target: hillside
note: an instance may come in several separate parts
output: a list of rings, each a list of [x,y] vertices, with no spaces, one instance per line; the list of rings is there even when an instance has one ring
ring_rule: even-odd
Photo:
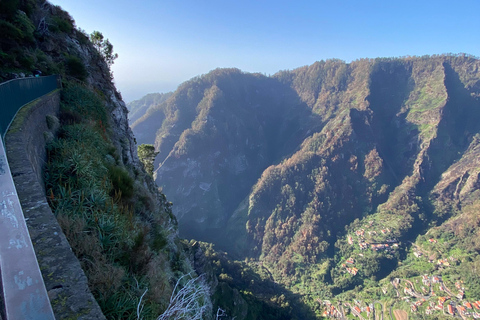
[[[300,294],[305,302],[319,315],[325,312],[325,299],[349,301],[362,298],[371,302],[378,299],[409,311],[409,305],[396,304],[400,296],[387,296],[389,280],[418,281],[421,275],[443,275],[445,286],[462,287],[459,281],[476,281],[475,265],[479,264],[476,208],[478,204],[478,181],[477,148],[480,129],[480,60],[467,55],[440,55],[389,59],[362,59],[348,64],[338,60],[323,61],[290,71],[282,71],[270,77],[245,73],[235,69],[218,69],[182,84],[169,99],[152,107],[131,126],[135,134],[144,136],[144,142],[154,144],[159,153],[156,164],[155,180],[172,202],[181,236],[212,242],[236,259],[249,261],[250,266],[261,265],[275,283],[280,284],[292,294]],[[470,285],[464,291],[469,300],[480,300],[478,286]],[[430,247],[434,240],[445,245],[441,249]],[[439,262],[450,258],[456,264]],[[427,312],[425,304],[421,309],[422,315]],[[433,254],[419,254],[422,250]]]
[[[171,211],[171,204],[158,190],[138,159],[134,137],[128,125],[126,106],[114,85],[110,68],[116,56],[112,51],[105,50],[108,39],[97,41],[76,26],[72,17],[59,7],[42,0],[24,1],[0,1],[0,81],[39,75],[60,74],[62,81],[60,111],[56,116],[48,115],[45,120],[50,130],[43,133],[47,142],[47,159],[37,159],[45,164],[44,180],[46,193],[43,202],[48,202],[85,274],[74,276],[86,280],[106,319],[150,319],[184,317],[212,318],[214,313],[211,296],[215,288],[215,278],[206,267],[196,262],[196,267],[203,268],[202,275],[195,271],[193,254],[201,255],[178,237],[177,222]],[[86,302],[83,309],[71,303],[70,295],[78,279],[61,278],[60,285],[52,286],[49,280],[59,276],[56,272],[48,273],[44,270],[61,270],[70,266],[59,265],[63,257],[46,255],[53,250],[41,250],[43,243],[35,243],[34,246],[56,319],[92,319]],[[176,300],[170,299],[181,290],[191,298],[188,310],[181,305],[186,303],[181,297]],[[40,232],[51,238],[48,224],[43,224]],[[95,319],[104,319],[101,314],[95,313]],[[33,207],[23,212],[35,211],[37,207]]]
[[[127,103],[126,106],[129,111],[128,118],[129,118],[129,122],[133,124],[137,120],[141,117],[148,113],[148,109],[165,101],[173,94],[171,92],[163,94],[164,93],[152,93],[145,96],[140,99]]]

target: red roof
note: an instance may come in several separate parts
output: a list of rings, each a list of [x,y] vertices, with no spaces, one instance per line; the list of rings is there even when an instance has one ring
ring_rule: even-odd
[[[454,313],[453,308],[449,303],[448,308],[448,312],[453,315]]]

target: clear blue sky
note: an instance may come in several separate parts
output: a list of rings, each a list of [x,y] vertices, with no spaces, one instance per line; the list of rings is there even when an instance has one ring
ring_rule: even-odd
[[[245,71],[272,74],[280,70],[292,69],[330,58],[338,58],[348,62],[361,58],[389,57],[462,52],[480,56],[480,0],[440,1],[417,0],[413,1],[387,0],[377,1],[361,0],[298,1],[264,0],[201,0],[50,0],[54,4],[59,5],[71,14],[79,27],[90,33],[95,30],[100,31],[110,40],[119,56],[113,67],[116,84],[126,102],[140,98],[147,93],[172,91],[181,83],[195,76],[206,73],[218,67],[235,67]]]

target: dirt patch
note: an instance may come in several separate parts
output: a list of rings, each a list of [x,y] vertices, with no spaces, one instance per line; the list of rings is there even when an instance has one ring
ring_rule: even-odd
[[[408,315],[406,311],[397,309],[395,310],[393,310],[394,316],[396,320],[408,320]]]

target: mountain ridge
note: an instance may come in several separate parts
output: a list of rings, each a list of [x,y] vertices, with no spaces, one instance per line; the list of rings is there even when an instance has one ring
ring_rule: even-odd
[[[439,226],[462,212],[462,202],[467,207],[474,204],[478,196],[478,174],[475,157],[479,125],[480,61],[472,56],[461,54],[398,58],[363,59],[348,63],[338,60],[322,61],[290,71],[281,71],[267,79],[235,70],[218,69],[184,83],[162,107],[181,113],[184,105],[171,103],[190,90],[197,90],[188,102],[189,117],[172,134],[163,122],[154,143],[160,153],[156,171],[156,181],[173,201],[182,236],[212,242],[238,259],[252,259],[261,263],[271,271],[275,280],[296,292],[307,294],[320,290],[320,298],[348,291],[370,279],[384,279],[409,257],[409,243],[435,226]],[[399,248],[386,251],[368,250],[358,259],[365,268],[351,278],[341,265],[342,257],[359,254],[361,248],[347,242],[348,235],[356,228],[369,225],[369,221],[385,230],[382,236],[370,236],[363,246],[388,240]],[[249,115],[235,114],[233,119],[221,117],[222,110],[232,112],[233,108],[247,109]],[[257,158],[248,158],[247,146],[253,141]],[[324,280],[314,285],[305,283],[315,275]],[[241,124],[245,127],[222,127],[221,123]],[[133,132],[142,132],[142,122],[137,122]],[[170,117],[169,127],[181,122]]]

